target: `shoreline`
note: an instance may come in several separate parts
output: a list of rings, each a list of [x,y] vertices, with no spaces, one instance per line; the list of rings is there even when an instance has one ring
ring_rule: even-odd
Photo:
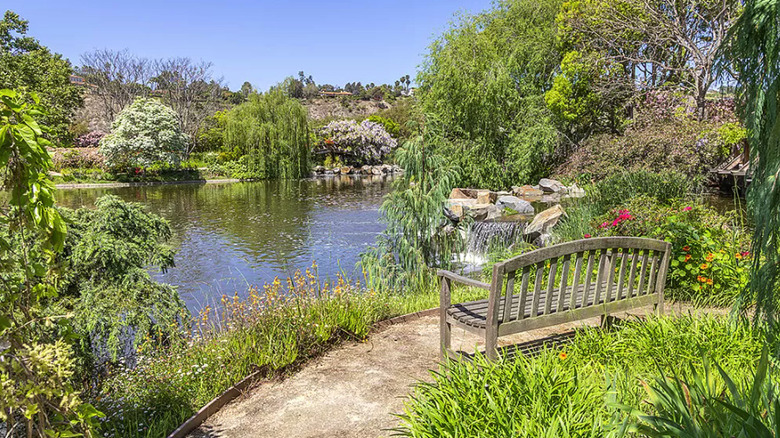
[[[204,179],[194,180],[172,181],[149,181],[127,182],[88,183],[63,183],[55,184],[55,188],[63,190],[76,189],[111,188],[118,188],[142,186],[164,185],[187,184],[208,184],[233,183],[245,181],[250,181],[231,178],[228,179]]]

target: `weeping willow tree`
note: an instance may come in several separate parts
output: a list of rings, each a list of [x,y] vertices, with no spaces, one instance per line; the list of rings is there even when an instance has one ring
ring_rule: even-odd
[[[227,114],[224,138],[226,147],[231,148],[234,156],[245,157],[248,170],[259,178],[270,179],[291,179],[307,176],[309,171],[310,142],[307,111],[296,99],[290,98],[277,87],[264,94],[252,94],[247,102],[237,106]]]
[[[381,208],[382,217],[388,227],[378,238],[376,246],[363,254],[361,263],[371,286],[382,289],[404,290],[421,290],[435,279],[430,268],[437,267],[448,268],[455,254],[461,251],[464,242],[459,231],[452,226],[444,215],[443,206],[459,175],[448,159],[434,152],[443,140],[427,130],[423,133],[408,141],[394,153],[396,161],[404,170],[404,174],[394,182],[394,189],[386,198]]]
[[[754,215],[755,229],[753,240],[753,263],[750,283],[741,297],[739,304],[742,310],[746,310],[752,303],[756,304],[755,322],[766,326],[770,333],[777,334],[778,301],[780,296],[780,192],[778,181],[780,177],[780,120],[778,116],[778,104],[780,100],[780,2],[776,0],[747,0],[743,13],[734,29],[734,37],[728,55],[738,74],[738,96],[743,119],[749,132],[749,142],[751,146],[751,166],[753,178],[748,194],[748,201]]]

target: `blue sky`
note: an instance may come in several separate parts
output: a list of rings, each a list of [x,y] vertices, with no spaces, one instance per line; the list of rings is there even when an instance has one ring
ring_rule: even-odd
[[[242,1],[224,0],[200,1],[156,1],[10,0],[0,8],[13,10],[30,22],[29,34],[78,65],[80,55],[95,48],[128,49],[134,54],[149,57],[183,56],[213,62],[216,76],[222,76],[227,84],[236,91],[246,79],[261,91],[302,69],[313,76],[317,83],[343,84],[351,81],[392,83],[403,74],[414,75],[432,38],[442,32],[457,11],[477,12],[490,7],[491,0],[314,1]]]

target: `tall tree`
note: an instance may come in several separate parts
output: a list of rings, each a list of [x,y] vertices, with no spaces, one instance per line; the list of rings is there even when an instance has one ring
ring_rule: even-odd
[[[738,16],[741,8],[740,0],[586,0],[565,3],[562,13],[571,33],[570,40],[574,48],[586,52],[593,51],[622,65],[633,80],[647,86],[670,84],[681,86],[690,90],[695,97],[700,117],[704,117],[706,94],[717,79],[715,68],[721,47],[726,40],[728,31]]]
[[[734,31],[735,38],[726,52],[738,75],[738,97],[743,118],[749,133],[751,168],[753,172],[753,179],[748,194],[749,205],[753,212],[755,227],[753,242],[753,260],[751,280],[739,303],[744,311],[756,303],[755,321],[766,325],[776,340],[778,325],[778,304],[780,300],[780,189],[777,184],[780,177],[780,119],[777,114],[780,107],[780,3],[776,0],[748,0]]]
[[[34,92],[38,94],[41,106],[47,110],[47,115],[40,121],[50,127],[46,135],[56,143],[67,143],[72,140],[69,130],[73,114],[83,103],[82,90],[70,83],[70,76],[73,72],[71,64],[59,54],[53,53],[35,39],[26,35],[29,23],[11,11],[6,11],[0,23],[0,88],[17,89],[23,92]]]

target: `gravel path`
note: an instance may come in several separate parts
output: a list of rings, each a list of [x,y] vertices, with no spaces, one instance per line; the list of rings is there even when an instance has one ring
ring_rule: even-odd
[[[399,419],[392,414],[402,412],[405,399],[416,382],[429,379],[429,370],[437,368],[439,353],[438,317],[428,316],[389,327],[371,335],[367,342],[346,344],[311,362],[294,375],[286,380],[261,384],[227,405],[190,436],[199,438],[214,437],[380,437],[392,435],[391,428],[399,426]],[[502,345],[533,341],[568,332],[583,324],[595,325],[600,321],[595,318],[583,322],[556,326],[499,339]],[[453,347],[471,352],[479,339],[461,330],[453,330]],[[629,312],[635,316],[650,312],[649,308]],[[675,306],[673,311],[687,313],[688,309]]]

